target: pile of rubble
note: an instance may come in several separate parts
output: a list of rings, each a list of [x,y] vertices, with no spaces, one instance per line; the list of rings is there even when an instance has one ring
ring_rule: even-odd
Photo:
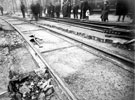
[[[9,82],[8,89],[9,95],[11,98],[11,100],[50,100],[54,95],[54,89],[52,83],[52,79],[49,73],[48,69],[39,69],[28,73],[18,74],[20,73],[15,73],[15,72],[10,70],[9,75],[10,80]]]

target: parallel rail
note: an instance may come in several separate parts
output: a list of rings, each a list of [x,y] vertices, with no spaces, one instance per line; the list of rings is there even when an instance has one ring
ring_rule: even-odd
[[[84,23],[92,25],[91,24],[106,26],[111,26],[112,27],[113,26],[119,28],[129,29],[133,28],[133,24],[132,23],[122,24],[124,23],[120,23],[110,22],[112,23],[106,22],[95,21],[85,20],[76,19],[66,18],[55,18],[45,17],[41,17],[39,18],[47,19],[60,21],[64,21],[71,22],[72,21],[73,22]]]
[[[4,19],[3,20],[13,27],[24,39],[35,53],[36,56],[41,60],[44,65],[44,67],[47,67],[48,68],[50,73],[53,78],[57,83],[60,87],[68,99],[69,100],[78,100],[77,97],[75,97],[72,93],[66,86],[60,78],[54,71],[47,62],[42,56],[34,47],[30,42],[20,30],[15,27],[15,26]]]
[[[119,37],[127,39],[133,39],[134,37],[134,33],[132,29],[133,29],[133,24],[128,24],[124,25],[119,23],[118,25],[118,23],[114,23],[100,22],[95,21],[81,20],[77,19],[63,18],[57,18],[43,17],[39,17],[42,19],[47,19],[47,20],[60,22],[71,23],[71,24],[83,26],[91,28],[91,30],[99,31],[104,33],[108,33],[108,35],[115,34],[116,34],[115,37]],[[112,36],[113,38],[113,35]]]
[[[135,62],[132,60],[124,57],[117,54],[115,54],[111,52],[102,50],[102,48],[99,48],[91,44],[86,43],[82,41],[72,37],[70,37],[67,35],[65,35],[50,29],[51,28],[47,28],[46,26],[40,24],[34,23],[29,22],[31,21],[20,19],[22,18],[18,18],[16,19],[22,20],[35,25],[46,29],[54,33],[56,33],[65,37],[70,38],[70,39],[80,43],[86,46],[94,49],[101,52],[114,58],[115,59],[117,59],[125,63],[134,69]],[[135,73],[134,72],[133,70],[131,71],[131,70],[129,71]]]
[[[67,96],[68,100],[79,100],[77,97],[72,94],[72,93],[66,86],[63,82],[53,70],[50,66],[42,56],[33,46],[30,42],[21,31],[16,28],[15,26],[4,19],[3,20],[12,26],[20,35],[24,38],[31,48],[35,53],[35,55],[39,57],[39,59],[43,62],[44,66],[48,68],[50,73],[53,78],[57,83],[57,85],[58,83],[66,96]],[[105,51],[94,46],[83,42],[79,40],[72,37],[69,37],[54,31],[50,29],[45,27],[44,25],[36,24],[34,25],[36,25],[51,31],[64,36],[65,37],[69,38],[80,43],[89,47],[94,48],[94,49],[104,53],[105,54],[109,55],[124,62],[127,62],[129,65],[134,67],[135,62],[131,60],[125,58],[121,56],[108,52]],[[5,94],[7,92],[3,93]],[[2,95],[4,94],[0,94],[1,95]]]

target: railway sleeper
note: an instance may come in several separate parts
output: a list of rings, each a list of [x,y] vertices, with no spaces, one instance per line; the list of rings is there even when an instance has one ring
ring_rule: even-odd
[[[116,47],[129,50],[134,50],[134,47],[132,46],[128,46],[128,49],[127,47],[122,45],[120,47],[118,42],[118,45],[117,43],[113,43],[113,40],[109,39],[104,39],[89,35],[84,34],[86,33],[76,32],[72,30],[65,29],[61,27],[57,27],[57,26],[47,24],[43,24],[43,25],[47,25],[45,26],[56,28],[63,31],[77,35],[79,35],[85,38],[90,39],[104,43],[108,43],[114,45],[112,46]],[[122,34],[118,31],[114,31],[111,29],[105,29],[104,31],[105,33],[116,34]]]
[[[110,29],[106,29],[105,31],[104,29],[104,33],[111,34],[120,35],[127,36],[131,37],[135,35],[134,34],[133,31],[129,30],[130,31],[123,31]]]
[[[74,31],[73,30],[69,30],[69,33],[74,33]]]
[[[88,38],[90,36],[86,34],[83,34],[84,39],[85,38]]]
[[[130,45],[118,43],[113,43],[112,46],[122,49],[128,50],[131,51],[135,51],[135,47],[134,46],[129,44]]]
[[[86,33],[76,32],[75,31],[66,29],[59,27],[56,26],[56,27],[53,26],[53,28],[57,28],[58,29],[69,33],[81,36],[85,38],[94,40],[99,42],[112,44],[113,46],[119,48],[129,50],[134,50],[134,47],[132,46],[128,46],[128,47],[122,44],[120,46],[118,42],[118,45],[117,43],[113,43],[113,40],[109,39],[104,39],[97,37],[89,35],[86,35]],[[114,31],[111,29],[107,30],[104,31],[111,33],[110,34],[112,33],[117,34],[121,34],[121,33],[117,31]],[[50,26],[50,27],[52,26],[48,25],[46,26]]]
[[[112,44],[113,42],[113,40],[109,39],[105,39],[105,43],[109,43]]]
[[[104,39],[102,39],[98,37],[97,36],[97,41],[100,42],[104,42]]]
[[[128,49],[124,46],[117,46],[119,45],[115,46],[113,45],[116,44],[112,42],[114,41],[110,39],[103,39],[95,36],[87,35],[84,33],[78,32],[74,32],[76,31],[66,29],[59,27],[55,26],[57,27],[52,26],[55,28],[59,29],[63,31],[77,35],[81,36],[85,38],[94,40],[99,42],[112,44],[114,47],[122,48],[123,49]],[[111,31],[116,34],[121,34],[118,32],[112,31],[111,29],[108,31]],[[131,47],[127,50],[132,50]],[[48,24],[47,26],[49,26]]]

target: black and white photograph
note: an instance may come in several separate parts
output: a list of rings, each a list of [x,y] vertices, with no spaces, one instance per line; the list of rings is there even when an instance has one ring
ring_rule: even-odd
[[[135,100],[135,0],[0,0],[0,100]]]

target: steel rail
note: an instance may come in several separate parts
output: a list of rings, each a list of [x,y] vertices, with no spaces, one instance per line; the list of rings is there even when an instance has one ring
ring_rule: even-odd
[[[135,62],[126,58],[119,55],[114,54],[109,52],[103,51],[104,50],[97,48],[99,47],[95,47],[91,45],[81,41],[82,40],[78,40],[72,37],[67,36],[63,34],[57,32],[45,27],[46,26],[42,25],[34,23],[34,24],[43,28],[49,29],[48,30],[56,33],[67,37],[78,42],[86,45],[100,51],[110,55],[118,58],[130,63],[135,64]]]
[[[133,30],[131,29],[133,29],[132,25],[122,26],[121,24],[120,26],[117,24],[110,24],[98,22],[89,22],[77,20],[71,19],[67,19],[63,18],[65,19],[59,18],[51,18],[39,17],[42,19],[49,19],[51,21],[57,21],[61,22],[70,23],[76,25],[84,26],[90,28],[92,29],[90,30],[99,31],[103,33],[113,34],[114,33],[123,33],[120,35],[125,35],[125,32],[127,36],[127,32],[129,34],[133,34]],[[131,36],[129,36],[129,38],[134,38]]]
[[[25,40],[33,50],[35,52],[35,56],[36,54],[44,64],[46,66],[43,66],[48,68],[51,75],[55,80],[56,81],[58,85],[60,85],[61,88],[69,100],[78,100],[78,98],[73,95],[73,94],[67,87],[60,78],[54,71],[47,62],[41,55],[34,47],[30,42],[20,30],[15,27],[15,26],[4,19],[3,20],[13,27]]]
[[[16,19],[22,20],[35,25],[46,29],[50,31],[58,34],[73,40],[80,43],[92,48],[94,48],[94,49],[104,53],[118,59],[121,59],[119,60],[127,63],[128,63],[128,65],[132,66],[134,70],[134,68],[135,62],[132,60],[119,55],[113,53],[108,51],[105,51],[100,48],[94,46],[94,45],[83,42],[80,40],[76,39],[72,37],[70,37],[66,35],[60,33],[50,29],[43,25],[36,23],[32,23],[26,20],[25,20],[18,18]],[[125,70],[126,70],[126,69],[125,68]]]
[[[131,65],[135,65],[135,62],[133,60],[125,58],[125,57],[118,55],[112,53],[108,51],[104,51],[101,49],[92,45],[85,43],[79,40],[75,39],[71,37],[66,36],[63,34],[60,35],[62,35],[76,41],[80,43],[85,44],[85,45],[93,48],[100,51],[110,55],[114,57],[118,58],[131,64]],[[42,28],[44,28],[50,31],[54,32],[58,34],[60,34],[60,33],[54,31],[49,29],[50,28],[46,28],[44,25],[36,23],[31,23],[30,21],[19,18],[17,18],[17,19],[25,21],[29,23],[33,24]],[[15,18],[16,20],[16,17]]]
[[[112,23],[98,21],[82,20],[78,19],[64,18],[55,18],[45,17],[41,17],[39,18],[44,18],[49,19],[56,20],[56,19],[60,21],[64,20],[73,21],[84,23],[91,24],[97,24],[95,25],[99,24],[97,25],[108,26],[112,26],[124,28],[132,28],[133,26],[133,24],[131,23],[126,24],[126,25],[122,23],[114,23],[110,22]]]
[[[60,19],[48,18],[49,20],[56,21],[60,21],[69,23],[78,24],[84,26],[88,26],[96,28],[102,29],[105,28],[103,29],[113,28],[109,26],[110,27],[107,27],[99,25],[94,24],[82,23],[75,21],[68,20]],[[41,19],[46,19],[42,17],[41,17]]]

